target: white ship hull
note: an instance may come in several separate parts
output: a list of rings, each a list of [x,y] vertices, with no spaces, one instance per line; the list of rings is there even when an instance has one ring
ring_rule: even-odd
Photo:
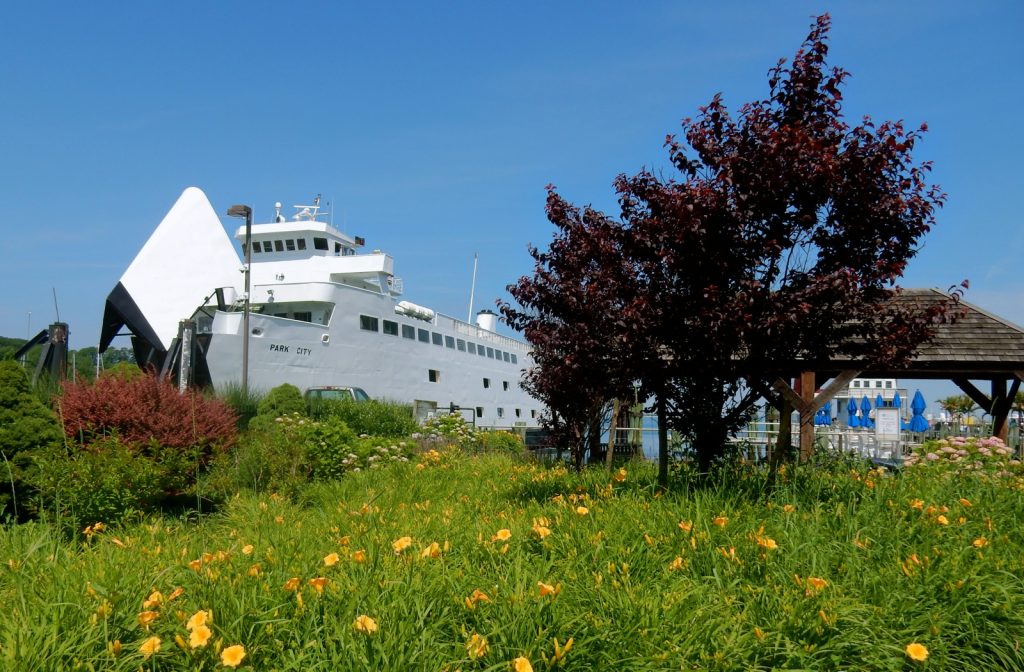
[[[248,388],[264,392],[287,382],[302,390],[323,386],[361,387],[373,398],[412,404],[419,418],[456,406],[480,427],[512,429],[538,427],[542,406],[521,388],[522,372],[532,366],[528,345],[494,332],[493,315],[476,326],[397,299],[402,290],[401,280],[393,276],[393,259],[382,252],[358,253],[363,240],[347,236],[316,218],[316,209],[291,222],[278,215],[274,223],[252,225],[249,308]],[[180,198],[108,297],[101,340],[103,349],[124,325],[132,332],[136,349],[156,364],[173,361],[179,320],[194,318],[199,342],[206,343],[205,362],[213,386],[220,391],[241,384],[245,295],[237,254],[204,194],[191,187]],[[202,248],[193,250],[189,241],[199,240]],[[235,237],[244,243],[244,228]]]

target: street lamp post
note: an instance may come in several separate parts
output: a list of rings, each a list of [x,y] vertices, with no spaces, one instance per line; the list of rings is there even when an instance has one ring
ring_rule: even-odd
[[[242,364],[241,381],[243,397],[248,399],[248,362],[250,331],[250,286],[251,248],[252,208],[246,205],[233,205],[226,212],[229,217],[245,217],[245,237],[244,298],[243,321]]]

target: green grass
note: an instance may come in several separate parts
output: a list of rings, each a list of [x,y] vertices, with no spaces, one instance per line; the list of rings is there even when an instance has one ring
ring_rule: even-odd
[[[944,475],[923,470],[897,476],[844,468],[785,472],[769,496],[759,473],[739,469],[717,484],[679,479],[669,493],[658,493],[652,466],[631,463],[622,482],[599,469],[576,474],[493,455],[448,454],[348,475],[339,483],[309,486],[297,501],[240,494],[217,513],[192,522],[163,517],[69,541],[42,524],[10,526],[0,531],[0,597],[7,613],[0,621],[0,665],[3,669],[222,670],[216,648],[242,643],[247,653],[240,670],[510,670],[516,657],[527,657],[535,670],[905,670],[1024,670],[1024,532],[1019,524],[1024,498],[1021,481]],[[176,635],[188,640],[185,620],[200,609],[213,611],[213,636],[204,648],[186,651],[175,643]],[[148,609],[160,614],[146,631],[137,617],[154,589],[167,596],[180,587],[181,596]],[[471,660],[465,645],[475,633],[487,639],[487,654]],[[375,618],[378,631],[369,636],[352,628],[359,614]],[[146,659],[138,648],[150,635],[162,638],[160,652]],[[928,647],[928,660],[914,663],[904,651],[912,641]],[[330,579],[321,595],[307,582],[316,576]],[[573,647],[556,662],[554,648],[572,638]],[[407,535],[413,543],[399,555],[391,545]],[[440,547],[439,557],[420,557],[433,541]],[[542,596],[538,581],[558,588],[557,595]],[[298,592],[283,587],[292,577],[300,579]],[[537,524],[551,530],[543,540],[533,529]],[[466,604],[476,590],[490,598]],[[331,552],[340,555],[336,565],[323,563]],[[118,657],[109,652],[115,639],[122,645]]]

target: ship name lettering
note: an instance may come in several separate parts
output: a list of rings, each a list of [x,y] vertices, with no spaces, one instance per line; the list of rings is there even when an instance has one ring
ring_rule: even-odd
[[[289,350],[289,346],[285,345],[275,344],[271,343],[270,346],[270,351],[286,352],[290,351]]]
[[[311,354],[312,350],[309,348],[301,347],[297,347],[296,350],[296,354],[300,355],[304,355],[307,356]]]

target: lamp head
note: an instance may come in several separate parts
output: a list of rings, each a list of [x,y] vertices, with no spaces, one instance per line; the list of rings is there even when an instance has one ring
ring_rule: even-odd
[[[249,217],[252,213],[252,208],[246,205],[239,205],[232,205],[227,211],[226,215],[233,217]]]

